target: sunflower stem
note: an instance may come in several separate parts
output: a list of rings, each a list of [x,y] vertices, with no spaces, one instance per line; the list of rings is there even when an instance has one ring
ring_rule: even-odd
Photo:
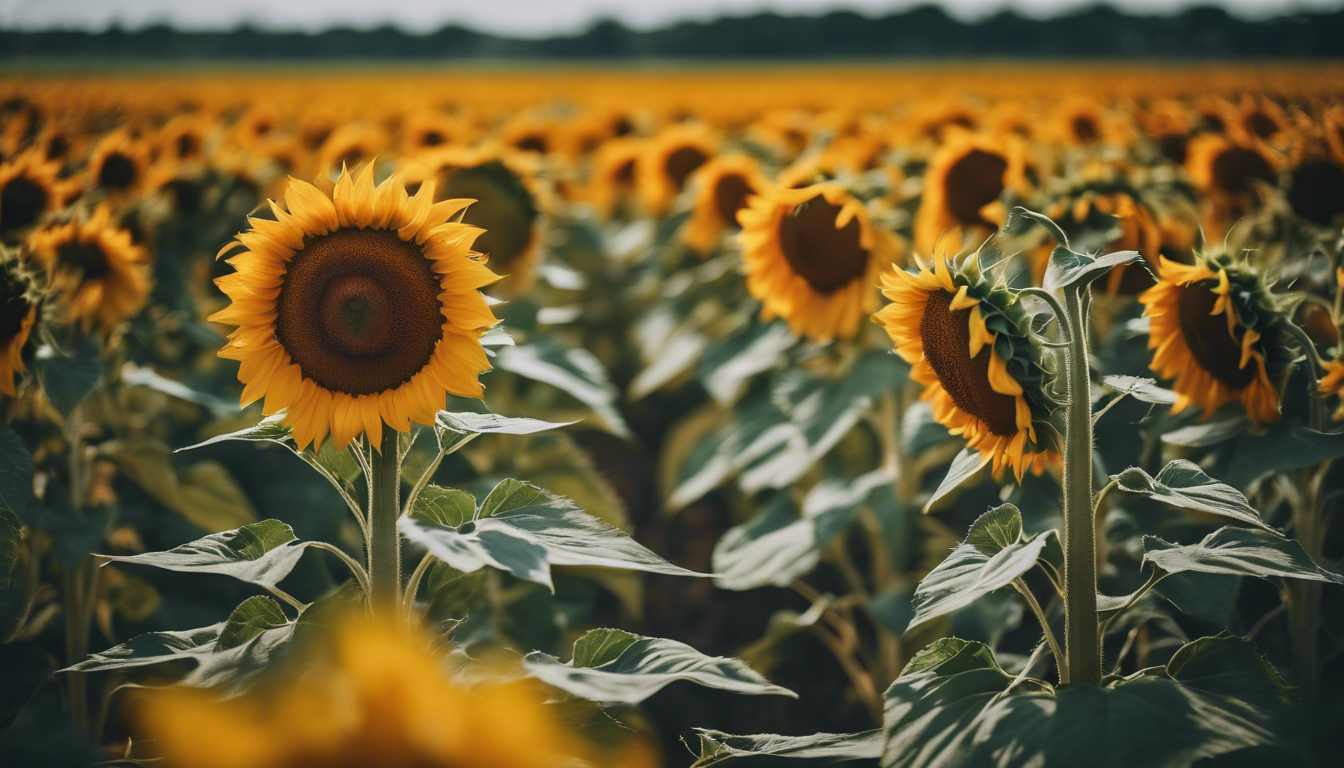
[[[401,513],[400,498],[401,461],[396,430],[384,428],[382,437],[381,454],[372,456],[372,474],[370,480],[370,525],[368,550],[369,602],[375,612],[400,617],[402,598],[400,550],[400,540],[397,525]]]
[[[1087,287],[1065,288],[1063,299],[1064,319],[1071,343],[1064,355],[1067,395],[1063,474],[1064,528],[1063,532],[1065,612],[1065,661],[1061,669],[1061,682],[1099,685],[1101,680],[1101,652],[1097,608],[1096,546],[1093,490],[1093,439],[1090,390],[1091,384],[1086,316]]]

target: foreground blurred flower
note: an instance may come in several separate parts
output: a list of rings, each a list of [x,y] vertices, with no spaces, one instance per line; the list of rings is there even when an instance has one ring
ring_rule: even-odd
[[[1038,351],[1024,331],[1026,321],[1016,298],[1007,289],[987,283],[974,267],[955,270],[943,257],[937,257],[932,270],[922,266],[916,273],[894,270],[883,275],[883,295],[892,302],[873,317],[890,335],[898,354],[913,366],[911,377],[924,386],[922,398],[930,402],[936,420],[955,435],[961,435],[992,464],[995,473],[1009,465],[1019,479],[1027,469],[1039,474],[1048,466],[1059,464],[1059,455],[1048,432],[1041,425],[1049,415]]]
[[[1270,351],[1262,338],[1275,317],[1267,295],[1255,274],[1233,267],[1227,257],[1202,259],[1192,265],[1185,265],[1159,258],[1158,283],[1139,297],[1146,306],[1144,314],[1151,318],[1149,348],[1156,351],[1150,367],[1163,378],[1174,379],[1175,403],[1172,410],[1177,414],[1192,405],[1200,406],[1206,419],[1228,402],[1240,401],[1255,426],[1279,417],[1279,396],[1267,372],[1266,359]]]
[[[877,301],[874,288],[878,275],[895,261],[899,251],[894,236],[874,226],[864,205],[839,183],[825,182],[796,189],[771,188],[753,197],[737,217],[742,226],[743,257],[749,293],[762,302],[763,319],[784,318],[794,333],[820,342],[857,335],[863,317],[874,311]]]
[[[255,690],[237,698],[221,701],[203,690],[167,688],[145,695],[138,714],[144,732],[154,739],[171,768],[271,768],[383,766],[419,766],[425,768],[560,768],[595,764],[584,741],[562,728],[554,709],[545,706],[537,691],[523,683],[484,684],[469,688],[448,681],[427,640],[366,622],[346,620],[327,638],[331,645],[304,656],[302,674]],[[617,765],[647,766],[647,761],[630,762],[627,754]]]
[[[370,164],[355,179],[344,171],[329,194],[306,182],[292,180],[286,192],[286,210],[272,203],[276,221],[251,219],[252,228],[224,250],[240,246],[247,249],[228,260],[237,271],[216,281],[233,303],[209,319],[238,326],[219,356],[240,361],[243,406],[264,398],[264,414],[289,409],[285,418],[299,447],[319,447],[328,434],[338,450],[363,433],[379,446],[384,423],[399,431],[409,431],[411,422],[431,424],[447,393],[476,398],[483,392],[477,376],[490,368],[478,337],[496,321],[479,289],[497,279],[470,251],[479,229],[449,219],[469,204],[465,199],[433,203],[434,185],[427,182],[413,198],[395,176],[375,187]]]
[[[43,267],[53,288],[61,298],[69,321],[76,322],[87,331],[95,326],[103,335],[109,335],[119,323],[136,313],[144,306],[151,285],[145,269],[147,255],[143,249],[133,244],[130,233],[111,224],[111,209],[101,205],[89,219],[72,221],[34,232],[28,240],[33,259]]]
[[[0,255],[0,393],[12,397],[16,395],[15,375],[23,371],[22,350],[30,335],[37,318],[37,301],[31,280],[23,272],[17,259]]]

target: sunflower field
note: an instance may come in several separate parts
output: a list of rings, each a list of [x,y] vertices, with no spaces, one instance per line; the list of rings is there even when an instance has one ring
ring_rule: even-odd
[[[1344,527],[1330,525],[1344,494],[1344,69],[1310,65],[1014,66],[509,71],[275,70],[0,76],[0,764],[20,766],[575,768],[746,766],[1306,766],[1338,764],[1344,715]]]

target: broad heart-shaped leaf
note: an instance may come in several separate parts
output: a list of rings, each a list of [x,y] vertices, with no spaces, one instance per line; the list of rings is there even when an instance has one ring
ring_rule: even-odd
[[[581,348],[569,348],[548,337],[538,337],[526,344],[501,348],[494,361],[498,368],[553,386],[572,396],[593,410],[613,433],[624,436],[629,434],[629,429],[616,406],[620,395],[610,382],[600,361],[590,352]]]
[[[1230,486],[1212,479],[1193,463],[1185,460],[1175,460],[1168,463],[1154,479],[1138,467],[1130,467],[1111,479],[1118,481],[1118,487],[1129,492],[1143,495],[1174,507],[1222,516],[1262,528],[1273,530],[1249,504],[1241,492]]]
[[[1287,424],[1269,424],[1259,433],[1245,432],[1238,439],[1224,481],[1241,489],[1272,472],[1292,470],[1316,465],[1328,460],[1344,457],[1344,433],[1337,432],[1327,433],[1316,431],[1301,425]]]
[[[176,683],[192,687],[210,688],[235,695],[248,688],[290,641],[296,624],[286,620],[281,606],[269,597],[255,596],[239,605],[226,621],[194,630],[149,633],[137,636],[127,642],[91,656],[63,671],[90,672],[152,668],[153,677],[161,679],[171,672],[182,673],[180,667],[188,667]]]
[[[245,525],[237,529],[209,535],[167,551],[153,552],[130,556],[99,556],[104,560],[152,566],[178,572],[224,574],[251,584],[267,587],[278,585],[295,567],[311,542],[297,540],[289,524],[271,519]]]
[[[412,516],[435,524],[449,526],[460,526],[474,518],[476,510],[475,498],[465,491],[431,485],[426,485],[415,499]]]
[[[35,371],[42,384],[43,393],[62,416],[68,416],[94,388],[103,376],[103,362],[98,345],[91,335],[82,335],[61,345],[60,350],[48,343],[39,347],[35,356]]]
[[[1344,584],[1344,576],[1326,570],[1314,562],[1298,542],[1267,531],[1238,528],[1228,526],[1214,531],[1197,544],[1177,546],[1151,536],[1144,536],[1144,562],[1150,562],[1168,574],[1189,571],[1229,575],[1249,575],[1263,578],[1280,577]]]
[[[398,522],[403,537],[426,548],[428,552],[459,571],[470,573],[489,566],[552,589],[551,566],[590,566],[686,576],[707,576],[674,565],[644,547],[622,531],[578,509],[573,502],[526,483],[510,480],[500,483],[483,502],[476,519],[457,526],[442,525],[408,516]]]
[[[966,607],[980,597],[1008,585],[1035,565],[1051,536],[1057,535],[1053,530],[1026,538],[1021,537],[1022,525],[1019,509],[1010,504],[1005,504],[986,512],[972,524],[965,541],[921,581],[913,595],[914,615],[910,622],[910,629],[931,619]]]
[[[700,362],[698,376],[705,388],[716,401],[728,405],[735,401],[744,383],[753,376],[776,367],[784,361],[785,354],[798,340],[781,321],[765,323],[753,318],[748,327],[720,341],[712,342]]]
[[[1297,747],[1283,683],[1245,640],[1230,637],[1200,639],[1179,649],[1165,668],[1153,668],[1104,686],[1066,685],[1055,688],[1029,679],[1017,684],[995,664],[987,646],[953,639],[936,640],[929,654],[934,660],[903,673],[887,690],[882,768],[949,768],[965,766],[1069,766],[1184,768],[1204,758],[1258,746],[1281,758]]]
[[[1052,253],[1043,286],[1047,290],[1054,291],[1080,283],[1085,285],[1103,276],[1117,266],[1143,261],[1143,257],[1137,250],[1120,251],[1102,255],[1092,255],[1080,253],[1064,248],[1056,248]]]
[[[878,730],[849,734],[817,733],[804,736],[784,736],[773,734],[735,735],[709,729],[696,728],[701,743],[698,758],[691,768],[705,768],[731,762],[736,766],[771,766],[784,761],[790,766],[855,765],[876,765],[882,750],[882,732]]]
[[[571,665],[577,667],[597,667],[615,660],[629,647],[640,640],[641,636],[618,629],[604,628],[588,631],[574,643]]]
[[[929,511],[940,500],[952,492],[978,473],[991,460],[978,450],[968,447],[962,450],[953,460],[944,478],[925,504],[924,511]]]
[[[894,500],[890,475],[882,469],[853,480],[830,479],[817,483],[804,499],[800,517],[794,509],[787,493],[780,493],[752,520],[726,532],[715,546],[712,560],[718,586],[735,591],[769,585],[786,586],[795,578],[812,570],[826,547],[847,528],[864,506]]]
[[[628,643],[628,638],[620,638],[621,649],[619,655],[597,666],[579,666],[560,662],[556,657],[536,651],[524,657],[524,666],[531,675],[548,684],[576,696],[609,705],[637,705],[672,682],[683,680],[707,687],[747,694],[797,696],[791,691],[773,684],[738,659],[706,656],[688,645],[668,639],[633,636],[637,640]],[[611,630],[595,630],[602,633],[602,642],[609,642]],[[603,658],[584,653],[589,661]],[[576,645],[576,659],[580,656]]]

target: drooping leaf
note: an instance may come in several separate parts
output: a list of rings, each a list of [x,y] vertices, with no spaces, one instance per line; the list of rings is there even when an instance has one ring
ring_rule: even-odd
[[[137,366],[132,363],[126,363],[120,373],[122,382],[129,385],[142,386],[160,393],[205,407],[216,418],[224,418],[241,410],[236,401],[224,400],[206,392],[196,390],[179,381],[162,376],[151,368]]]
[[[676,485],[664,503],[669,511],[675,511],[690,504],[728,481],[744,468],[764,457],[788,450],[803,451],[801,447],[789,447],[803,440],[789,419],[768,396],[748,397],[730,413],[724,415],[723,426],[697,441],[680,470]]]
[[[989,462],[989,458],[981,454],[978,450],[967,447],[962,450],[953,460],[947,473],[935,491],[926,502],[924,508],[925,513],[931,510],[936,503],[951,493],[980,472]]]
[[[462,433],[524,435],[569,426],[574,422],[556,423],[522,417],[509,417],[488,413],[457,412],[441,411],[436,415],[435,426],[436,430],[450,430]]]
[[[1298,469],[1317,465],[1325,461],[1344,457],[1344,433],[1330,433],[1320,432],[1298,424],[1269,424],[1260,433],[1246,432],[1238,438],[1225,479],[1228,484],[1240,488],[1245,488],[1255,481],[1271,473]]]
[[[980,597],[1008,585],[1035,565],[1054,531],[1022,538],[1020,512],[1010,503],[988,511],[973,523],[964,542],[922,580],[916,589],[913,602],[915,611],[910,623],[911,628],[931,619],[964,608]],[[1018,535],[1014,538],[1007,538],[1014,530]]]
[[[1172,405],[1176,399],[1174,391],[1159,386],[1154,379],[1117,375],[1108,375],[1103,377],[1104,384],[1120,393],[1129,395],[1143,402],[1160,405]]]
[[[1246,432],[1250,427],[1250,423],[1243,414],[1239,413],[1231,417],[1221,418],[1173,430],[1162,434],[1161,439],[1164,443],[1189,447],[1206,447],[1216,445]]]
[[[610,382],[600,361],[588,350],[580,348],[568,348],[549,337],[539,337],[524,345],[501,347],[494,362],[498,368],[553,386],[572,396],[593,410],[612,432],[622,436],[629,435],[629,429],[618,409],[619,394]]]
[[[615,660],[628,648],[640,640],[640,636],[618,629],[603,628],[588,631],[574,643],[571,664],[576,667],[597,667]]]
[[[227,619],[216,643],[216,650],[228,650],[239,646],[269,631],[286,627],[289,621],[279,603],[267,596],[255,596],[247,599],[236,608]]]
[[[275,415],[264,419],[256,425],[248,427],[232,432],[215,436],[195,444],[177,449],[173,452],[182,452],[196,449],[222,442],[234,440],[252,442],[282,442],[290,436],[290,430],[281,424],[283,416]]]
[[[674,681],[689,681],[706,687],[746,694],[797,696],[790,691],[771,683],[738,659],[707,656],[682,643],[667,639],[636,636],[636,642],[626,644],[618,656],[597,666],[579,666],[563,663],[553,656],[536,651],[528,654],[523,663],[530,674],[548,684],[579,697],[610,705],[636,705]],[[599,630],[604,641],[610,638],[606,630]],[[585,652],[586,659],[597,658]]]
[[[735,735],[711,729],[696,728],[700,743],[700,753],[692,768],[706,768],[730,762],[748,768],[752,766],[770,766],[782,761],[789,765],[875,765],[882,751],[882,732],[878,730],[849,734],[819,733],[803,736],[783,736],[775,734]]]
[[[221,574],[264,587],[276,586],[293,570],[311,542],[297,540],[290,525],[271,519],[245,525],[237,529],[209,535],[167,551],[151,552],[130,556],[101,556],[103,560],[151,566],[176,572]]]
[[[475,498],[465,491],[431,485],[426,485],[416,498],[411,513],[413,517],[444,526],[460,526],[473,519],[476,509]]]
[[[1225,517],[1266,529],[1273,530],[1249,504],[1243,494],[1230,486],[1212,479],[1193,463],[1185,460],[1175,460],[1168,463],[1154,479],[1138,467],[1130,467],[1111,479],[1118,480],[1118,487],[1128,492],[1140,494],[1172,506]]]
[[[1267,531],[1229,527],[1219,528],[1196,544],[1181,546],[1174,545],[1152,536],[1144,536],[1144,563],[1150,562],[1167,573],[1196,572],[1230,575],[1246,575],[1264,578],[1281,577],[1344,584],[1344,577],[1323,568],[1312,560],[1298,542]]]

